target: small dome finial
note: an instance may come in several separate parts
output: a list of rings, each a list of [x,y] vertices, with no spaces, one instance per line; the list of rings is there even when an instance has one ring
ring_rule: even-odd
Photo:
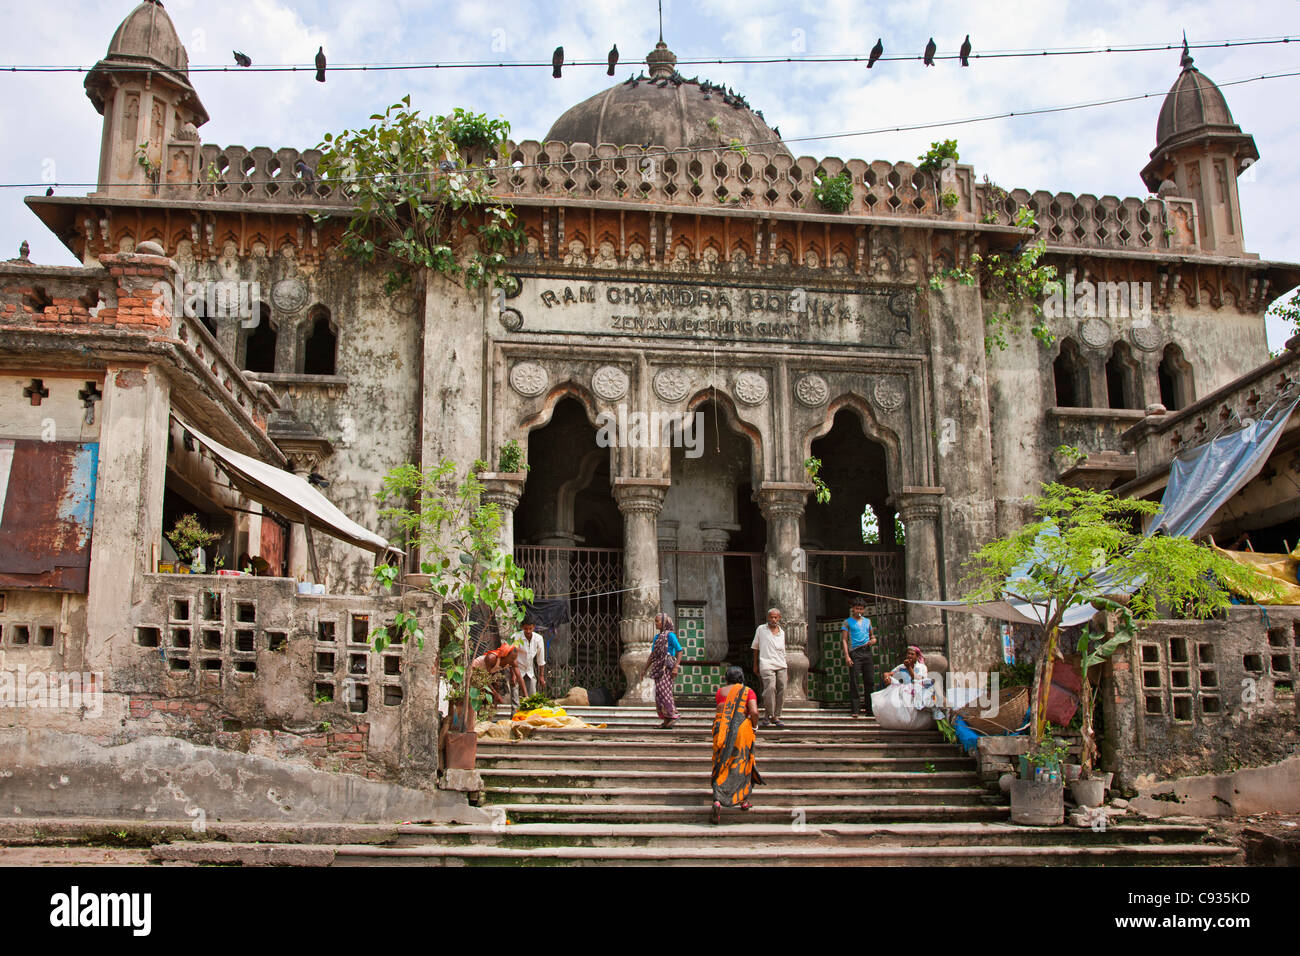
[[[665,42],[661,39],[655,46],[654,50],[647,54],[646,61],[651,79],[656,79],[662,77],[669,77],[674,74],[677,61],[676,55],[669,50]]]
[[[1183,42],[1182,53],[1180,61],[1180,67],[1184,70],[1193,68],[1194,61],[1189,51],[1188,41],[1184,29],[1183,34]]]

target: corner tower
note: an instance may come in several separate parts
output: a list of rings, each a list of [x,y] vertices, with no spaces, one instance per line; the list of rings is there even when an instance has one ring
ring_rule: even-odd
[[[194,180],[198,129],[209,117],[188,79],[188,55],[160,0],[144,0],[121,22],[110,42],[105,56],[89,72],[84,85],[88,96],[103,119],[97,195],[142,196],[151,194],[161,180],[186,182]],[[181,149],[168,149],[171,143],[183,144]]]
[[[1199,244],[1205,252],[1228,256],[1245,256],[1237,182],[1238,175],[1260,157],[1253,138],[1235,123],[1223,95],[1216,85],[1196,68],[1185,45],[1181,61],[1182,71],[1163,102],[1157,125],[1157,144],[1140,176],[1151,192],[1196,200]]]

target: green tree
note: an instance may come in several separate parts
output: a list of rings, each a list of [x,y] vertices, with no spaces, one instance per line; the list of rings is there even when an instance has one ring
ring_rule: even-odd
[[[1289,324],[1293,335],[1300,334],[1300,288],[1297,288],[1286,302],[1279,298],[1268,310],[1268,314],[1280,318]]]
[[[1058,653],[1060,622],[1070,609],[1087,604],[1106,606],[1100,599],[1110,592],[1140,620],[1153,619],[1162,611],[1201,619],[1229,606],[1229,590],[1260,589],[1273,595],[1279,591],[1268,579],[1187,538],[1162,535],[1145,536],[1137,529],[1142,519],[1160,511],[1159,503],[1117,498],[1111,494],[1046,483],[1040,496],[1033,498],[1033,520],[1017,531],[987,544],[968,560],[964,599],[972,603],[1009,598],[1045,606],[1044,644],[1036,660],[1032,694],[1032,741],[1035,748],[1043,737],[1045,715],[1042,705]]]
[[[511,206],[491,196],[492,170],[483,162],[505,162],[510,124],[457,108],[451,115],[427,119],[411,109],[409,95],[383,112],[371,115],[372,126],[323,136],[318,173],[356,205],[341,244],[347,253],[363,263],[378,262],[387,270],[385,288],[391,293],[416,279],[426,269],[464,283],[471,290],[487,284],[512,285],[505,272],[507,250],[522,239]],[[463,257],[456,245],[466,236],[474,237],[476,249]]]
[[[523,586],[524,571],[499,544],[503,517],[497,505],[482,501],[483,486],[476,475],[489,467],[480,459],[458,483],[456,464],[445,459],[437,466],[423,470],[412,464],[397,467],[384,476],[377,498],[388,506],[379,513],[397,524],[411,547],[423,555],[419,570],[430,578],[428,588],[442,599],[441,613],[451,629],[451,640],[440,652],[442,672],[451,689],[450,699],[462,702],[463,726],[468,726],[469,711],[491,712],[486,685],[472,673],[473,643],[470,639],[471,612],[480,607],[496,620],[511,627],[523,619],[525,605],[533,600],[533,592]],[[392,628],[423,646],[423,632],[413,611],[398,614],[392,627],[378,627],[371,635],[375,652],[381,652],[393,639]],[[399,569],[388,564],[375,568],[375,577],[389,590],[398,583]]]

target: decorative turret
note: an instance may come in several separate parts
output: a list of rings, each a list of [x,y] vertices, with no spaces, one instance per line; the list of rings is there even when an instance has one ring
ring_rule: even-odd
[[[87,95],[104,118],[97,195],[150,195],[161,181],[184,182],[195,180],[198,138],[197,128],[207,122],[208,116],[188,78],[188,57],[175,28],[159,0],[144,0],[123,20],[112,37],[106,55],[89,71],[85,83]]]
[[[1252,136],[1244,133],[1234,121],[1223,95],[1216,85],[1196,68],[1185,42],[1181,60],[1182,70],[1165,99],[1157,123],[1157,144],[1141,176],[1148,189],[1164,198],[1175,197],[1194,199],[1197,210],[1199,244],[1204,251],[1220,255],[1245,256],[1237,183],[1238,174],[1260,158]]]

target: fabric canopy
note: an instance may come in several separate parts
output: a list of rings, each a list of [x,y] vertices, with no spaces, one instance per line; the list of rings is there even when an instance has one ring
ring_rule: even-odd
[[[351,545],[382,555],[387,552],[402,553],[383,538],[351,520],[309,483],[296,475],[230,449],[200,432],[191,425],[177,418],[178,423],[212,453],[217,463],[243,495],[272,509],[291,521],[307,524]]]
[[[1162,510],[1148,532],[1153,534],[1160,531],[1172,536],[1195,536],[1213,516],[1217,510],[1258,474],[1276,445],[1290,417],[1300,400],[1293,400],[1284,407],[1237,431],[1218,438],[1174,459],[1162,503]]]

